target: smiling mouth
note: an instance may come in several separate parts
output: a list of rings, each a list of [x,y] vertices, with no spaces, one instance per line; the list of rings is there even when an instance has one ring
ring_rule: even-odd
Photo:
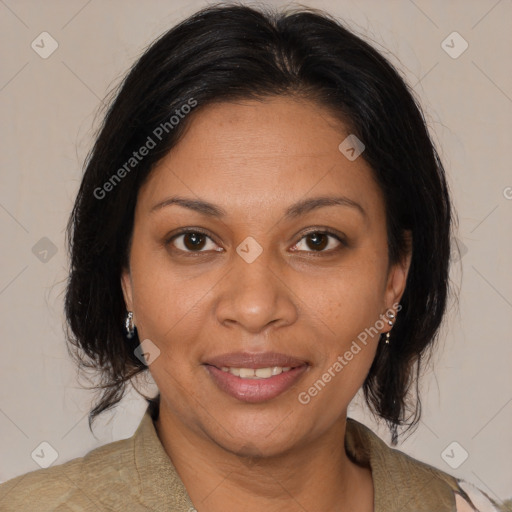
[[[279,371],[274,369],[289,369],[309,364],[306,360],[302,359],[286,354],[267,351],[269,352],[236,352],[226,353],[210,357],[202,363],[213,366],[221,370],[227,369],[244,370],[262,370]]]
[[[205,364],[204,366],[212,382],[218,390],[240,402],[253,403],[261,403],[275,399],[296,385],[310,366],[305,363],[299,366],[291,367],[284,367],[278,366],[254,368],[240,367],[223,367],[219,368],[210,364]]]
[[[212,381],[218,390],[242,402],[257,403],[274,399],[295,385],[311,365],[305,359],[282,353],[269,351],[267,352],[232,352],[210,357],[202,363]]]
[[[267,379],[287,372],[296,367],[282,367],[278,366],[259,368],[256,369],[252,368],[244,368],[228,367],[224,366],[219,369],[226,373],[239,377],[243,379]]]

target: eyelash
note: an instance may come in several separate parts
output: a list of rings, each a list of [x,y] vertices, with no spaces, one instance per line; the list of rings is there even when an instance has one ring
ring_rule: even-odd
[[[340,250],[348,245],[341,235],[334,231],[328,228],[316,228],[305,233],[304,232],[299,240],[294,246],[297,244],[309,235],[315,234],[322,235],[328,235],[336,239],[342,246],[334,249],[316,251],[309,251],[299,250],[294,252],[304,253],[305,252],[314,257],[322,256],[324,254],[332,254]],[[180,236],[190,234],[198,234],[206,236],[215,243],[215,242],[208,232],[201,229],[188,228],[184,228],[170,237],[165,242],[166,246],[170,245],[176,239]],[[210,251],[186,251],[174,247],[174,249],[186,255],[191,255],[193,256],[208,252]]]

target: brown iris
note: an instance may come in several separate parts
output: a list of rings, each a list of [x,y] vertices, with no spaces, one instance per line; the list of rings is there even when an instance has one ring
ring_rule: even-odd
[[[205,243],[206,236],[200,233],[185,233],[184,236],[184,244],[186,248],[193,251],[202,249],[204,247]]]
[[[307,234],[308,246],[311,248],[315,250],[322,250],[327,246],[328,242],[328,237],[326,234],[318,233],[313,233],[308,235]],[[309,245],[309,241],[310,241],[313,240],[313,246]]]

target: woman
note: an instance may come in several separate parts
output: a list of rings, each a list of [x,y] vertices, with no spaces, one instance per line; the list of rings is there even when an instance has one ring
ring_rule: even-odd
[[[428,134],[421,111],[400,76],[380,54],[329,16],[309,9],[274,15],[238,5],[204,9],[163,35],[143,55],[126,78],[108,112],[88,162],[69,225],[71,268],[66,298],[69,337],[80,363],[100,370],[104,380],[103,393],[89,420],[119,402],[131,377],[149,370],[159,389],[133,437],[97,448],[82,458],[15,478],[0,486],[1,510],[40,510],[305,511],[357,510],[361,512],[497,510],[498,505],[472,486],[389,447],[365,426],[346,416],[348,405],[361,387],[370,407],[388,423],[396,446],[399,426],[415,427],[419,420],[419,403],[410,397],[415,375],[437,336],[447,300],[452,208],[443,168]]]

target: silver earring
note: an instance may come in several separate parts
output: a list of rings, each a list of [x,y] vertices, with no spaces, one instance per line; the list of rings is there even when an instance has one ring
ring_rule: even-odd
[[[126,335],[128,339],[132,339],[134,335],[134,326],[135,328],[133,321],[133,312],[129,311],[128,311],[126,316],[125,323]]]
[[[387,313],[386,314],[389,319],[388,321],[388,325],[392,327],[394,324],[392,320],[396,317],[392,311],[387,311]],[[389,330],[386,334],[385,341],[386,345],[390,343],[390,332]]]

